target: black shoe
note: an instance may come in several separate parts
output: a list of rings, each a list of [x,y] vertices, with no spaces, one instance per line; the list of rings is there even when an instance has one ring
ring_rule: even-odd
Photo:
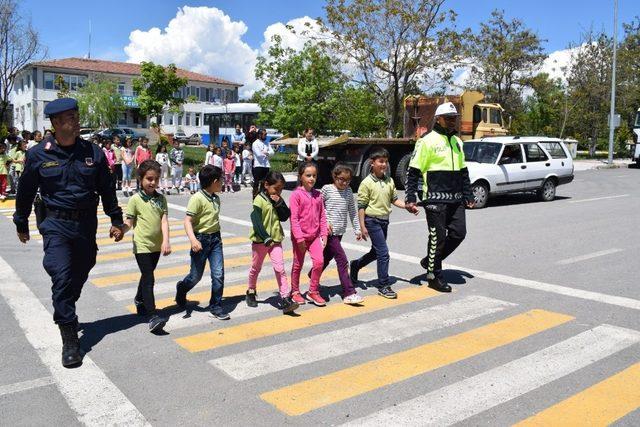
[[[142,316],[147,315],[147,312],[142,301],[137,301],[139,300],[134,299],[134,303],[136,310],[137,314]]]
[[[214,308],[210,309],[210,312],[212,316],[219,320],[229,320],[230,318],[229,314],[224,312],[221,308],[217,308],[213,309]]]
[[[420,260],[420,264],[423,269],[428,270],[428,257],[426,256]]]
[[[295,302],[290,298],[292,297],[284,297],[286,298],[282,298],[281,304],[281,308],[284,314],[290,313],[294,311],[298,308],[299,308],[299,304]]]
[[[428,286],[433,289],[438,291],[448,293],[452,291],[452,289],[450,285],[449,285],[441,279],[437,277],[428,280]]]
[[[180,281],[176,283],[176,293],[175,300],[176,304],[180,307],[185,307],[187,303],[187,301],[186,297],[187,293],[183,288],[183,283],[184,282]]]
[[[166,324],[168,320],[165,318],[158,315],[154,315],[150,318],[149,323],[149,331],[153,333],[162,330],[163,328]]]
[[[354,285],[359,282],[358,277],[358,270],[355,266],[356,264],[356,260],[352,260],[349,264],[350,274],[350,278],[352,282]]]
[[[398,294],[394,291],[393,291],[391,287],[387,285],[382,287],[378,289],[378,294],[386,298],[391,299],[396,299]]]
[[[70,324],[58,325],[61,335],[63,344],[62,351],[62,357],[61,359],[63,367],[67,368],[71,368],[79,366],[82,364],[82,358],[77,331],[77,325],[75,322]]]
[[[256,298],[256,292],[254,289],[250,289],[246,291],[246,297],[245,299],[247,306],[252,307],[254,308],[258,306]]]

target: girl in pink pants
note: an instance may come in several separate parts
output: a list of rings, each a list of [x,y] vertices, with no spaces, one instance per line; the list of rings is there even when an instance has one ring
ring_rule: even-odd
[[[299,186],[292,193],[290,198],[291,218],[291,236],[293,244],[293,265],[291,277],[292,283],[292,300],[299,304],[304,304],[305,300],[300,293],[299,285],[300,275],[303,265],[306,252],[310,253],[312,264],[309,291],[306,296],[313,303],[318,306],[324,306],[327,302],[319,295],[319,282],[324,263],[323,252],[327,239],[328,230],[323,201],[321,193],[313,188],[317,178],[317,169],[314,163],[304,163],[299,170]]]
[[[249,273],[248,288],[246,295],[246,302],[249,307],[257,307],[257,296],[256,287],[258,274],[261,270],[264,259],[268,253],[271,260],[279,290],[281,299],[281,308],[284,313],[291,313],[300,306],[291,300],[291,290],[288,283],[284,266],[283,252],[281,243],[284,237],[281,221],[286,221],[290,215],[289,209],[281,196],[285,183],[284,177],[279,172],[270,172],[264,180],[264,187],[256,196],[253,203],[253,210],[251,214],[252,228],[249,238],[252,242],[252,265]]]

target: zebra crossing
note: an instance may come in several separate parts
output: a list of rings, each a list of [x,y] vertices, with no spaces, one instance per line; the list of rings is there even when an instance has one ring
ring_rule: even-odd
[[[330,419],[331,424],[359,425],[450,425],[459,423],[566,378],[580,375],[586,367],[606,365],[609,357],[624,352],[635,354],[625,366],[603,379],[597,378],[535,413],[521,413],[509,423],[523,426],[546,425],[609,425],[630,415],[637,417],[640,406],[640,331],[608,324],[589,325],[570,313],[523,306],[514,302],[473,293],[439,294],[429,288],[397,283],[398,300],[389,300],[376,295],[374,287],[358,291],[366,297],[363,306],[347,306],[335,297],[339,277],[335,268],[328,268],[321,279],[331,297],[327,307],[302,306],[295,316],[284,316],[276,307],[277,284],[266,262],[257,287],[262,304],[257,308],[248,308],[243,301],[251,258],[247,234],[226,232],[223,237],[225,260],[225,303],[234,305],[229,323],[212,319],[206,311],[195,309],[206,305],[210,295],[207,276],[190,292],[187,312],[175,310],[173,299],[176,281],[188,272],[188,245],[179,219],[171,219],[172,255],[162,258],[156,272],[156,305],[172,314],[165,329],[177,350],[251,390],[268,410],[294,420],[313,421],[313,414],[327,414],[329,408],[345,414],[357,406],[356,417]],[[99,216],[98,258],[88,282],[122,306],[123,313],[136,313],[132,302],[140,272],[131,253],[130,237],[119,244],[103,236],[109,229],[108,217]],[[472,375],[433,387],[428,381],[403,393],[401,402],[370,406],[366,402],[416,379],[426,379],[461,363],[477,368]],[[510,360],[491,364],[496,353],[528,341],[540,346]],[[534,339],[550,331],[563,331],[555,342]],[[363,280],[375,278],[374,270],[361,270]],[[308,284],[308,278],[303,273],[300,284]],[[285,258],[291,260],[291,251],[285,251]],[[1,212],[8,218],[10,210]]]

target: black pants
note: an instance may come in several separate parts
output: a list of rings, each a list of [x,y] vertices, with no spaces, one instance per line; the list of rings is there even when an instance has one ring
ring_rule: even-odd
[[[254,199],[261,189],[264,181],[268,174],[271,168],[261,167],[256,167],[252,169],[253,179],[253,197]]]
[[[427,251],[428,269],[428,273],[432,273],[436,277],[440,277],[442,273],[442,261],[448,257],[460,244],[464,240],[466,233],[465,204],[461,203],[454,204],[430,204],[425,206],[426,215],[429,232],[429,239]]]
[[[153,314],[156,310],[154,294],[153,288],[155,283],[154,272],[159,260],[160,252],[155,252],[151,253],[143,253],[135,254],[135,257],[141,272],[137,293],[135,297],[136,301],[142,301],[148,314]]]
[[[120,189],[123,177],[122,164],[114,164],[114,170],[116,185],[116,189]]]

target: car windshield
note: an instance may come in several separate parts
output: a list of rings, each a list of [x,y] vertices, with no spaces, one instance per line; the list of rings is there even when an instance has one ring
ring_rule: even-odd
[[[463,148],[466,160],[481,163],[487,163],[494,164],[496,161],[502,145],[498,143],[479,141],[469,141],[463,143]]]

